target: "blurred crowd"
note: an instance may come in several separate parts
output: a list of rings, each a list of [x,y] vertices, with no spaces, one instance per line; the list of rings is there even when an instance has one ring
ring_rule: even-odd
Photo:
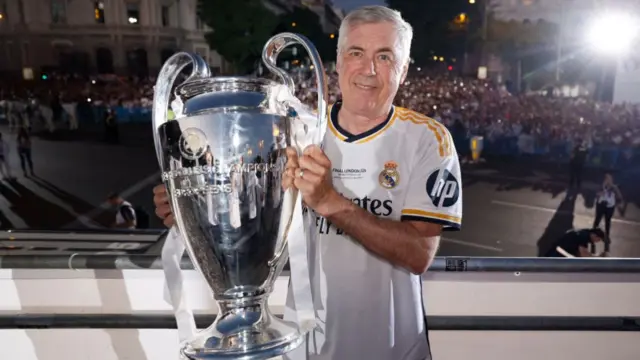
[[[571,142],[578,140],[589,144],[634,147],[640,145],[640,110],[637,104],[614,105],[595,101],[587,98],[559,98],[536,95],[511,95],[502,85],[486,80],[456,77],[450,74],[429,74],[417,72],[407,77],[396,98],[396,104],[428,115],[442,122],[450,128],[470,134],[485,136],[489,141],[496,138],[528,134],[540,142],[566,141]],[[3,82],[0,86],[0,100],[2,100],[5,116],[8,112],[25,111],[18,106],[10,107],[6,103],[23,104],[37,103],[43,111],[69,108],[68,103],[82,107],[94,106],[150,109],[152,100],[154,79],[127,78],[110,75],[87,80],[71,76],[52,76],[46,80],[14,82]],[[297,95],[304,102],[314,105],[316,99],[314,78],[312,72],[298,71],[293,74],[299,87]],[[328,77],[331,103],[340,98],[336,76],[333,72]]]
[[[25,102],[34,101],[49,106],[57,102],[64,103],[73,103],[88,102],[94,105],[123,106],[132,107],[139,106],[150,107],[153,96],[153,90],[154,78],[121,77],[114,75],[103,75],[88,79],[77,76],[52,74],[45,79],[34,81],[17,81],[11,82],[7,81],[0,84],[0,101],[16,101]]]
[[[640,104],[624,104],[616,105],[596,101],[586,98],[560,98],[537,95],[511,95],[504,86],[489,81],[445,75],[430,75],[415,73],[409,76],[397,94],[395,104],[430,116],[440,121],[450,128],[476,135],[485,136],[488,140],[525,134],[533,136],[537,141],[544,142],[564,141],[571,142],[581,141],[591,145],[640,146]],[[315,82],[310,74],[297,80],[303,90],[299,96],[311,104],[315,101],[314,87]],[[331,101],[335,101],[339,96],[336,75],[331,75],[329,79]]]

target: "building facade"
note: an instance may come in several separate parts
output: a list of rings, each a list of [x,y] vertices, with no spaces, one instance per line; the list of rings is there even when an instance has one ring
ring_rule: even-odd
[[[223,70],[223,59],[207,45],[204,35],[209,30],[196,16],[196,0],[0,0],[0,73],[22,74],[26,69],[43,73],[56,71],[83,74],[108,74],[112,73],[143,76],[156,74],[164,61],[176,51],[196,52],[205,58],[214,72]]]

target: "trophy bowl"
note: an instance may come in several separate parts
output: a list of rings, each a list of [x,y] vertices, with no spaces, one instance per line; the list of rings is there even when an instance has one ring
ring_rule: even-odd
[[[326,127],[326,114],[324,70],[316,50],[307,38],[296,34],[285,33],[274,36],[264,47],[263,63],[285,83],[250,77],[211,77],[207,64],[197,55],[183,52],[173,55],[163,66],[155,87],[153,118],[154,141],[164,183],[167,188],[176,225],[185,243],[189,257],[210,288],[219,307],[217,318],[212,325],[181,345],[181,355],[188,359],[268,359],[291,351],[302,343],[306,335],[295,322],[281,320],[270,312],[267,302],[275,280],[287,261],[288,230],[293,214],[293,200],[299,194],[293,189],[283,190],[281,181],[286,163],[286,147],[293,146],[292,135],[296,125],[295,112],[289,103],[279,100],[278,95],[284,87],[292,97],[295,90],[293,80],[275,64],[276,56],[287,46],[298,43],[307,49],[314,65],[318,82],[318,127]],[[177,77],[188,64],[192,66],[191,76],[173,89]],[[168,120],[167,115],[170,102],[175,114],[175,120]]]

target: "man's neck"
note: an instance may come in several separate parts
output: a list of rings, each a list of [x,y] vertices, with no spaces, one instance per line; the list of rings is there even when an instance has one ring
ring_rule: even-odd
[[[358,114],[350,111],[344,107],[341,107],[338,113],[338,123],[341,128],[354,135],[358,135],[366,132],[385,122],[389,115],[390,107],[384,113],[372,116]]]

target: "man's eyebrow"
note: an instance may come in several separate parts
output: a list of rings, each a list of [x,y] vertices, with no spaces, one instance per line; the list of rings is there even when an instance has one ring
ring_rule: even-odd
[[[378,53],[389,52],[393,53],[393,50],[390,48],[388,47],[384,47],[379,49],[375,52]]]
[[[376,53],[384,53],[388,52],[393,53],[393,49],[389,47],[384,47],[379,49],[378,50],[377,48]],[[352,50],[363,51],[363,52],[365,51],[363,47],[357,46],[353,45],[355,46],[351,46],[346,50],[350,51]]]

